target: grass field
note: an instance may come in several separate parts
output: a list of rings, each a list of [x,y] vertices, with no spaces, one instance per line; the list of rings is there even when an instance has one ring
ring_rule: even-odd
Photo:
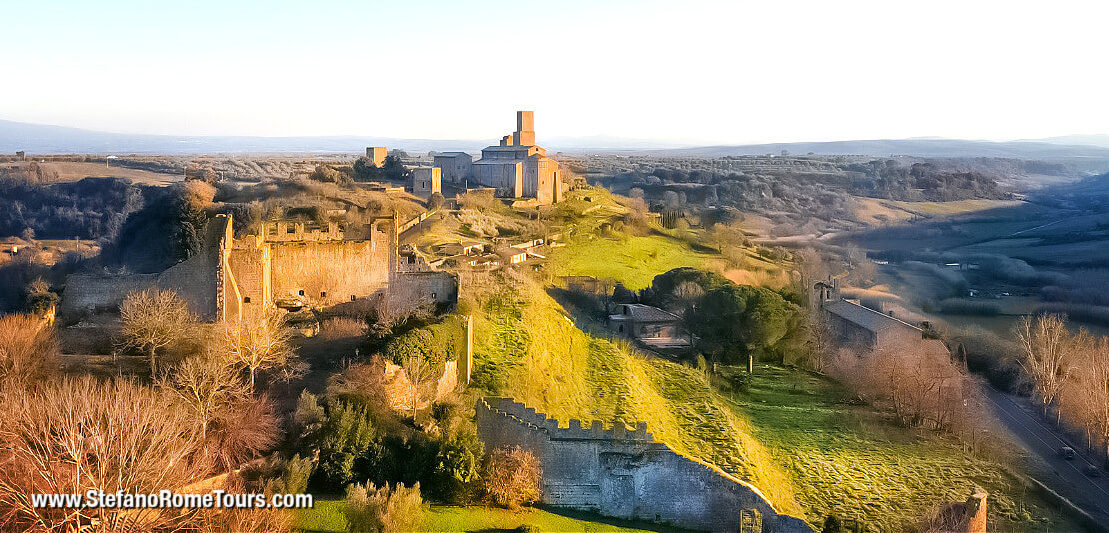
[[[630,236],[623,239],[613,239],[598,237],[580,240],[567,247],[556,249],[551,258],[555,275],[582,275],[616,279],[632,290],[637,290],[649,286],[654,276],[672,269],[685,266],[702,268],[720,257],[716,254],[696,252],[685,243],[666,237],[654,235],[650,236]]]
[[[880,526],[882,531],[904,531],[939,502],[963,501],[976,484],[990,491],[989,506],[990,531],[1078,531],[1082,530],[1022,486],[1003,466],[1016,460],[1006,445],[991,446],[986,459],[963,451],[962,447],[946,439],[901,428],[871,406],[845,404],[845,393],[836,383],[824,377],[804,371],[766,366],[758,368],[749,393],[735,395],[733,409],[752,423],[757,440],[768,447],[793,480],[798,501],[810,523],[819,524],[827,514]]]
[[[515,512],[499,508],[442,506],[432,505],[426,515],[421,530],[427,532],[510,532],[523,525],[533,526],[542,532],[624,533],[645,532],[677,532],[682,530],[660,526],[605,518],[584,513],[558,513],[537,509],[524,509]],[[343,515],[342,499],[316,499],[314,508],[298,511],[297,526],[307,533],[345,533],[346,521]]]

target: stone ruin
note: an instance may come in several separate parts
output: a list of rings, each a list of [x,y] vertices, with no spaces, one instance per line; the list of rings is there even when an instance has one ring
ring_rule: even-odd
[[[509,398],[482,398],[477,401],[475,416],[479,435],[488,450],[518,446],[534,454],[542,466],[541,502],[546,505],[596,512],[605,516],[665,523],[684,528],[719,532],[812,533],[812,529],[803,520],[778,513],[757,488],[724,472],[716,467],[679,454],[663,443],[655,441],[643,421],[630,428],[619,420],[606,429],[598,420],[585,425],[580,420],[568,420],[568,427]]]

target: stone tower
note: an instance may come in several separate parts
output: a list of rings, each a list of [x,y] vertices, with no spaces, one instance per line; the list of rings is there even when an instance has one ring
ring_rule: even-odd
[[[534,115],[534,111],[517,111],[517,126],[516,130],[512,135],[513,145],[518,146],[535,146]]]

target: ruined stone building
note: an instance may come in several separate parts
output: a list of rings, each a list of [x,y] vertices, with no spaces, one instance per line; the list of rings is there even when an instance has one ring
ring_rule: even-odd
[[[193,312],[206,321],[239,320],[281,308],[292,310],[307,308],[363,313],[372,308],[394,315],[406,313],[421,305],[455,301],[457,294],[457,281],[453,274],[425,269],[402,268],[398,259],[393,218],[382,219],[353,234],[336,221],[323,224],[299,221],[278,221],[263,224],[259,235],[248,235],[238,239],[233,238],[231,214],[220,214],[208,223],[204,247],[196,255],[158,274],[104,275],[73,275],[68,277],[62,296],[61,310],[69,316],[116,310],[129,292],[148,288],[173,289],[187,302]]]
[[[712,466],[676,453],[665,444],[655,441],[642,421],[631,431],[621,422],[614,423],[612,429],[604,429],[600,421],[587,426],[576,420],[570,420],[566,428],[559,427],[559,422],[507,398],[478,399],[475,415],[479,435],[487,450],[518,446],[534,454],[542,466],[541,501],[546,505],[595,512],[605,516],[665,523],[688,529],[718,532],[812,533],[812,529],[801,519],[779,513],[757,488]]]
[[[671,348],[688,347],[691,343],[689,334],[683,329],[681,317],[660,308],[642,304],[629,303],[616,305],[615,313],[609,315],[607,321],[609,330],[617,335],[640,341],[649,346],[660,348]]]

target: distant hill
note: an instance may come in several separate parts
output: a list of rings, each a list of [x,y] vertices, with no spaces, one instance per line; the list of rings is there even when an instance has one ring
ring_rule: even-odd
[[[87,153],[104,154],[273,153],[361,153],[366,146],[382,146],[414,152],[463,150],[475,153],[496,140],[448,140],[347,136],[271,137],[243,136],[182,136],[109,133],[83,129],[0,120],[0,154],[23,150],[31,154]],[[606,136],[556,137],[538,141],[551,150],[578,153],[596,152],[689,157],[719,157],[737,155],[780,154],[783,150],[795,155],[809,154],[830,155],[845,154],[875,156],[905,155],[923,157],[999,157],[1032,159],[1109,158],[1109,135],[1087,135],[1025,141],[998,142],[938,139],[865,140],[692,147],[669,142]]]
[[[1098,135],[1073,135],[1054,137],[1039,140],[1050,143],[1070,145],[1083,145],[1109,148],[1109,135],[1102,134]]]
[[[1109,146],[1072,145],[1043,141],[1021,141],[999,142],[946,139],[902,139],[898,140],[865,140],[822,142],[780,143],[730,146],[715,146],[637,151],[638,154],[651,155],[697,157],[722,157],[726,156],[779,154],[785,151],[793,155],[841,155],[892,156],[899,155],[923,157],[994,157],[1028,159],[1109,158]]]
[[[62,153],[97,154],[177,154],[200,153],[271,153],[275,152],[322,153],[362,153],[367,146],[383,146],[415,152],[458,150],[477,151],[490,143],[476,140],[441,140],[346,136],[280,137],[230,136],[183,136],[109,133],[75,128],[0,120],[0,153],[11,153],[22,150],[30,154],[58,154]]]

